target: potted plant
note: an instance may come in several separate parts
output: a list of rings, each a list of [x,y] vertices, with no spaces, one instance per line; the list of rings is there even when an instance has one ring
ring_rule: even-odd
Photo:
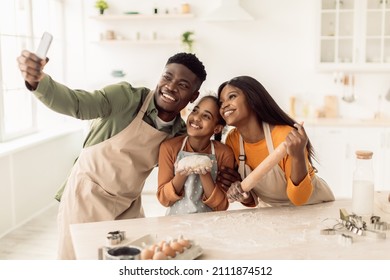
[[[103,0],[97,0],[95,3],[95,7],[99,9],[100,14],[103,15],[105,10],[109,8],[107,7],[109,7],[107,2]]]
[[[186,50],[186,51],[191,52],[193,51],[193,46],[194,40],[192,36],[194,35],[194,32],[190,31],[187,31],[183,33],[181,39],[183,45]]]

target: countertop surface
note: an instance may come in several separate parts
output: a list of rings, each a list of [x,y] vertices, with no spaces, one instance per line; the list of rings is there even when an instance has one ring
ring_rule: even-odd
[[[156,217],[80,224],[71,225],[71,232],[77,259],[98,259],[98,250],[106,245],[106,237],[108,232],[117,230],[126,232],[126,240],[122,241],[124,245],[134,240],[147,236],[151,236],[157,241],[174,239],[181,235],[193,241],[202,248],[202,253],[198,259],[339,259],[390,259],[390,229],[379,232],[388,237],[383,239],[355,234],[344,228],[338,229],[334,235],[324,235],[320,233],[322,229],[333,228],[337,224],[340,217],[340,209],[344,208],[350,214],[351,200],[337,200],[334,202],[298,207],[256,208],[184,215]],[[376,208],[374,214],[380,217],[381,221],[390,223],[390,204],[387,200],[388,192],[376,193]],[[341,234],[351,235],[353,244],[347,245]],[[369,228],[374,226],[368,222]]]

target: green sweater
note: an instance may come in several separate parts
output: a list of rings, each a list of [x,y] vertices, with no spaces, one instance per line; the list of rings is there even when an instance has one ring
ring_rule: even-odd
[[[143,87],[135,88],[125,81],[117,84],[109,85],[100,90],[95,90],[91,92],[83,90],[73,90],[55,81],[48,74],[40,82],[37,88],[33,93],[41,102],[51,109],[59,113],[71,116],[83,120],[93,120],[91,124],[90,130],[84,142],[83,147],[92,146],[112,137],[127,127],[136,116],[151,89]],[[186,126],[184,120],[179,117],[177,117],[172,127],[159,129],[171,135],[169,138],[186,133]],[[144,116],[143,120],[151,126],[156,127],[157,109],[155,105],[154,99],[152,99]],[[56,199],[60,200],[65,183],[56,195]]]

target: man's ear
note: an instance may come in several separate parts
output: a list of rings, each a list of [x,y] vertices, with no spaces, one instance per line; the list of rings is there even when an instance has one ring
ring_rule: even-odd
[[[190,103],[193,103],[198,97],[200,93],[201,92],[197,91],[195,92],[194,92],[191,101],[190,99]]]
[[[214,134],[216,134],[221,133],[224,127],[225,126],[218,124],[220,125],[217,125],[214,129]]]

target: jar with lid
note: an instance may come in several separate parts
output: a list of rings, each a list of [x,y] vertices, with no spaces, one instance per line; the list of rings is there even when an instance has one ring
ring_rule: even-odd
[[[355,170],[353,174],[352,204],[352,212],[357,215],[362,216],[369,216],[373,214],[374,202],[374,174],[372,162],[373,151],[368,151],[360,150],[355,152],[356,154],[356,163]]]

